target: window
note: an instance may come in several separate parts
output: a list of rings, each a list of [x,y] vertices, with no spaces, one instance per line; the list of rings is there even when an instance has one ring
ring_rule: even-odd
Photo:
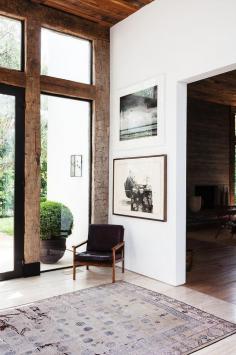
[[[22,22],[20,21],[8,18],[9,17],[0,16],[0,66],[5,68],[12,69],[21,70],[23,65],[22,60]]]
[[[41,31],[41,74],[79,82],[89,84],[91,83],[91,42],[80,38],[64,34],[43,28]]]

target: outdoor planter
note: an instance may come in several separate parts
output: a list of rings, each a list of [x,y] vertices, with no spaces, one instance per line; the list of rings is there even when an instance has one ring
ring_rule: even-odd
[[[63,256],[65,252],[66,248],[66,238],[61,237],[57,238],[54,237],[53,239],[45,240],[41,240],[40,243],[40,260],[42,263],[49,264],[53,264],[59,261]]]
[[[60,203],[51,201],[47,201],[45,202],[41,202],[40,207],[40,235],[41,239],[40,244],[40,262],[47,264],[53,264],[59,261],[63,256],[65,252],[66,248],[66,238],[72,233],[73,221],[73,217],[71,211],[67,207]]]

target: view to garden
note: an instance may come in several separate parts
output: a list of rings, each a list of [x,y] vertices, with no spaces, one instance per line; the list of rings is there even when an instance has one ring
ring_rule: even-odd
[[[41,161],[40,221],[41,237],[40,257],[43,270],[50,268],[45,264],[53,264],[57,263],[56,267],[71,265],[72,259],[71,247],[87,234],[89,210],[89,138],[90,106],[89,102],[45,95],[41,95]],[[13,270],[14,258],[14,234],[14,203],[15,181],[15,96],[0,94],[0,273]],[[41,73],[46,75],[55,69],[55,76],[69,76],[77,75],[76,80],[83,82],[89,82],[90,78],[90,42],[70,36],[62,36],[56,32],[42,29],[42,44]],[[0,66],[10,69],[21,70],[21,22],[0,15]],[[67,61],[58,63],[58,58],[56,54],[62,42],[66,49],[76,55],[72,63],[69,55],[70,66]],[[81,175],[71,176],[71,156],[81,157]],[[82,64],[78,72],[78,62],[76,58],[82,58]]]
[[[13,249],[13,241],[9,242],[14,233],[14,188],[15,140],[15,97],[1,94],[0,97],[0,238],[1,244],[7,245],[10,249],[10,243]],[[21,23],[17,21],[1,16],[0,17],[0,66],[12,69],[21,69]],[[47,121],[42,118],[42,145],[41,168],[41,198],[42,200],[46,199],[47,189],[47,133]],[[42,107],[46,109],[47,101],[44,99]],[[7,237],[9,241],[5,241]]]
[[[14,190],[15,146],[15,97],[1,94],[0,97],[0,272],[9,271],[13,269],[14,258],[13,249],[14,221]],[[12,69],[21,69],[21,22],[0,16],[0,66]]]

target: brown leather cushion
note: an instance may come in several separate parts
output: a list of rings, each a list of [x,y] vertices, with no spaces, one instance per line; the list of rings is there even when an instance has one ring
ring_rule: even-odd
[[[123,241],[124,233],[124,228],[122,225],[102,224],[91,224],[89,227],[89,231],[87,247],[87,251],[104,251],[111,252],[111,250],[114,246]]]
[[[90,251],[88,252],[84,252],[80,253],[75,256],[75,260],[78,262],[82,262],[107,263],[112,263],[112,252],[102,252]],[[116,253],[116,260],[122,259],[120,258],[122,257],[121,253]]]

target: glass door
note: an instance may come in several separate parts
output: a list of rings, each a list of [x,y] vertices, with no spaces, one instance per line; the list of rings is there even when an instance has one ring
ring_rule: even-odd
[[[24,229],[24,90],[22,89],[0,84],[0,281],[21,276],[23,267],[23,253],[24,249],[23,245]]]
[[[86,239],[87,239],[88,227],[90,220],[90,164],[91,142],[90,137],[91,133],[91,102],[43,94],[41,97],[41,204],[40,202],[41,216],[40,220],[41,228],[41,244],[40,251],[41,271],[45,271],[72,266],[72,246],[77,244]]]

